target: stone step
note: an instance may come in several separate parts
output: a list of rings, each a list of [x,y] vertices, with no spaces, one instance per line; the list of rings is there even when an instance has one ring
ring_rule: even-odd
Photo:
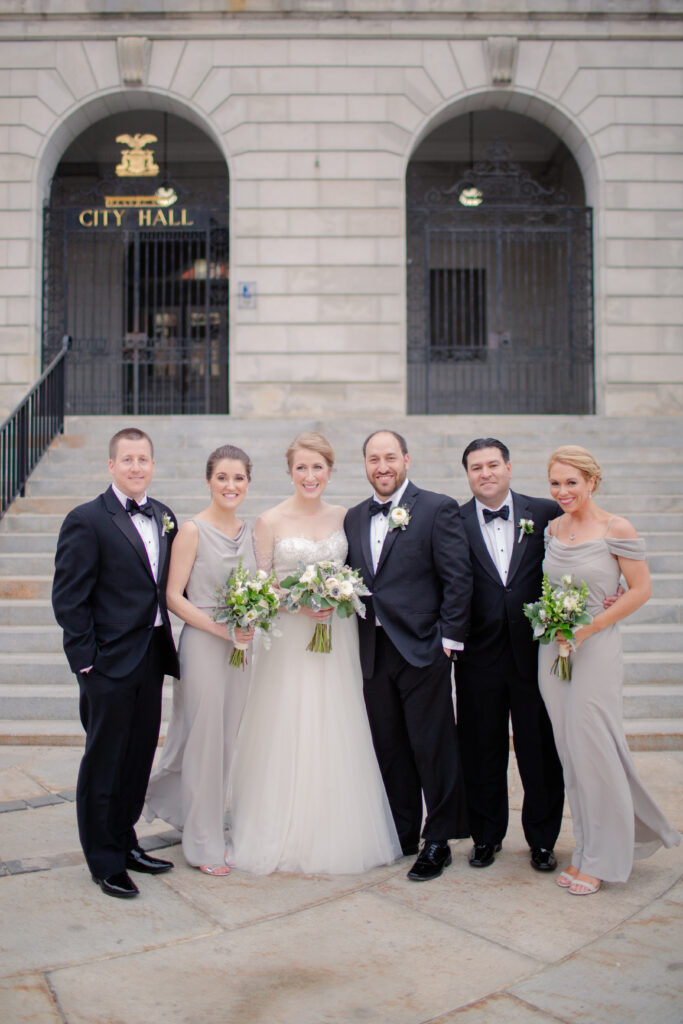
[[[669,651],[674,652],[683,650],[683,628],[678,624],[665,624],[659,623],[653,624],[633,623],[629,621],[621,625],[622,644],[624,652],[640,652]]]
[[[683,513],[662,513],[656,519],[644,513],[637,513],[629,516],[631,522],[645,539],[648,550],[656,550],[661,543],[665,543],[661,538],[669,535],[683,543]],[[55,520],[56,531],[43,533],[0,530],[0,553],[15,554],[23,553],[40,554],[48,553],[53,556],[56,549],[58,529],[63,517],[59,516]],[[248,516],[254,515],[247,502],[243,506],[244,514]],[[681,525],[679,531],[676,521],[680,517]],[[653,545],[652,538],[657,538]]]
[[[62,637],[62,631],[52,617],[52,623],[40,625],[0,625],[0,655],[18,654],[29,652],[37,654],[63,654]]]
[[[75,679],[71,676],[73,685],[69,686],[42,684],[29,685],[25,684],[6,684],[0,687],[0,719],[6,720],[19,719],[31,719],[39,716],[43,719],[57,719],[66,720],[79,718],[79,691]],[[169,686],[165,685],[162,697],[162,717],[166,722],[170,716],[172,704],[172,685],[169,679]]]
[[[8,720],[0,720],[0,745],[24,746],[61,746],[84,747],[84,732],[79,720],[75,719],[60,720],[36,719],[27,720],[18,719]],[[162,720],[160,735],[160,745],[162,745],[166,734],[167,722]]]
[[[4,653],[0,663],[0,687],[11,684],[39,685],[64,684],[73,684],[74,677],[61,650],[35,652],[27,651],[9,651]],[[683,652],[654,650],[650,651],[637,650],[624,652],[624,677],[627,684],[634,683],[653,685],[665,683],[681,683],[683,679]]]
[[[5,533],[36,533],[57,535],[64,517],[71,509],[96,495],[42,499],[18,499],[0,522],[0,536]],[[651,507],[651,499],[644,495],[634,495],[627,498],[606,498],[600,502],[606,510],[629,518],[641,509]],[[258,494],[252,489],[241,507],[244,515],[255,517],[285,498],[287,494],[285,487],[270,494]],[[181,521],[201,511],[207,505],[206,494],[200,493],[193,497],[178,497],[169,493],[162,496],[164,501],[169,504]],[[326,500],[349,507],[367,497],[367,487],[358,486],[354,492],[342,492],[331,484],[326,493]],[[683,494],[666,498],[666,509],[662,498],[662,510],[678,511],[683,508]],[[469,496],[464,493],[454,493],[444,488],[442,493],[452,493],[461,504]]]
[[[623,713],[624,719],[635,718],[678,718],[683,719],[683,687],[678,684],[625,684],[623,688]]]
[[[72,675],[71,685],[49,684],[27,684],[23,683],[5,684],[0,687],[0,719],[6,720],[19,719],[29,719],[39,716],[44,719],[78,719],[79,690]],[[623,686],[623,718],[683,718],[683,688],[670,684],[649,685],[633,684]],[[162,717],[166,722],[170,715],[172,704],[172,681],[167,679],[164,688],[162,703]]]
[[[368,418],[363,420],[342,418],[315,419],[308,417],[257,419],[225,415],[161,416],[136,416],[134,422],[155,439],[168,438],[179,447],[195,438],[200,443],[225,443],[225,438],[244,431],[250,436],[254,434],[293,437],[302,430],[327,430],[331,433],[335,427],[349,435],[364,438],[370,430],[385,426],[400,431],[408,438],[462,436],[468,438],[483,436],[501,437],[505,440],[526,438],[534,447],[552,438],[552,444],[589,441],[612,448],[617,438],[621,446],[627,440],[646,446],[671,445],[676,438],[676,416],[625,417],[542,415],[404,415],[396,414],[379,425]],[[115,431],[131,423],[130,418],[119,416],[74,416],[66,416],[65,435],[74,447],[106,443]]]
[[[76,719],[37,719],[0,719],[0,745],[61,746],[84,747],[84,734],[80,721]],[[623,720],[629,746],[632,751],[660,751],[683,750],[683,718],[665,719],[634,718]],[[167,728],[167,721],[162,721],[159,745],[163,744]]]
[[[633,479],[680,476],[683,471],[683,458],[669,447],[647,450],[638,449],[636,461],[629,452],[616,454],[609,450],[596,452],[603,471],[603,480],[628,476]],[[35,471],[40,479],[72,479],[92,473],[96,480],[109,479],[106,448],[99,446],[79,450],[77,461],[72,449],[54,448],[49,450]],[[157,451],[155,459],[155,475],[160,478],[186,476],[202,479],[212,445],[204,443],[190,447],[171,444],[169,448]],[[453,439],[445,439],[441,445],[431,438],[424,443],[410,443],[411,461],[422,469],[438,470],[445,467],[451,472],[455,470],[464,474],[461,460],[466,441],[464,436],[461,443]],[[286,442],[280,439],[258,438],[244,446],[253,462],[257,477],[267,470],[286,473]],[[514,446],[511,459],[515,476],[527,476],[535,478],[540,474],[546,475],[548,446],[537,444],[532,447]],[[335,467],[350,471],[362,470],[362,448],[356,440],[330,436],[335,452]]]
[[[20,653],[29,651],[37,653],[60,653],[62,649],[62,631],[55,622],[50,607],[49,612],[51,621],[27,624],[5,624],[0,621],[0,654]],[[683,649],[683,629],[679,623],[641,623],[630,621],[621,625],[622,643],[624,652],[636,652],[675,651]],[[176,620],[174,624],[174,632],[178,634],[181,624]],[[47,618],[48,609],[44,604],[42,610]]]
[[[0,654],[5,655],[32,653],[63,655],[62,630],[56,623],[50,606],[50,620],[41,624],[0,624]],[[176,616],[171,616],[174,638],[177,644],[182,627],[182,623]],[[0,664],[0,675],[3,668]]]
[[[638,480],[617,480],[612,487],[605,484],[600,492],[600,503],[626,510],[625,504],[635,499],[639,502],[647,498],[646,510],[652,511],[652,494],[657,493],[658,510],[680,511],[683,506],[683,472],[680,479],[667,479],[664,490],[657,478]],[[57,493],[33,493],[14,502],[10,513],[32,513],[64,514],[76,505],[90,500],[107,487],[110,481],[91,482],[89,478],[87,484],[82,480],[75,480],[73,489],[69,488],[62,481]],[[205,503],[207,499],[206,483],[202,480],[190,478],[175,481],[167,480],[162,487],[157,479],[149,490],[156,496],[182,511],[180,503],[200,499]],[[369,488],[364,474],[356,470],[348,474],[334,473],[327,488],[326,497],[336,496],[346,504],[360,500],[366,496]],[[291,490],[289,479],[284,472],[276,475],[272,473],[251,480],[248,498],[266,499],[272,504],[282,500]],[[422,485],[438,492],[451,494],[462,502],[471,496],[467,484],[461,474],[440,475],[415,472],[413,479]],[[549,497],[547,486],[543,481],[514,479],[514,486],[520,492]]]
[[[649,601],[630,616],[626,624],[622,623],[622,629],[628,626],[644,623],[663,624],[683,624],[683,597],[671,598],[653,596]]]
[[[624,678],[627,683],[683,683],[683,652],[632,651],[624,653]]]
[[[31,599],[17,600],[0,599],[0,625],[5,626],[15,626],[19,627],[34,626],[45,626],[54,625],[54,616],[50,600]]]
[[[21,600],[50,599],[52,587],[52,575],[48,576],[24,576],[14,579],[0,576],[0,599],[17,601]]]

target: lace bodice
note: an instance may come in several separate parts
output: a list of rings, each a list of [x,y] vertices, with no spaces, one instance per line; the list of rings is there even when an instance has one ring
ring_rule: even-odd
[[[324,560],[333,560],[344,563],[347,554],[348,546],[344,531],[339,529],[323,540],[316,541],[302,536],[282,537],[276,537],[274,542],[273,557],[273,568],[277,579],[281,579],[297,569],[299,563],[309,563]]]

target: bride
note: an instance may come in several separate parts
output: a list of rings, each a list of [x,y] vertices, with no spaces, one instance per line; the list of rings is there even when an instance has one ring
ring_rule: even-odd
[[[306,651],[317,621],[328,620],[332,611],[315,612],[303,606],[297,614],[280,613],[281,636],[255,658],[251,686],[236,745],[230,779],[231,830],[227,858],[230,864],[258,875],[279,871],[306,873],[354,873],[392,862],[402,854],[375,756],[364,703],[355,618],[329,620],[332,631],[332,653],[326,654]],[[295,493],[257,519],[254,530],[258,566],[282,579],[303,564],[329,559],[344,563],[348,549],[343,528],[345,508],[322,501],[334,461],[334,451],[323,435],[311,431],[297,436],[285,453]]]

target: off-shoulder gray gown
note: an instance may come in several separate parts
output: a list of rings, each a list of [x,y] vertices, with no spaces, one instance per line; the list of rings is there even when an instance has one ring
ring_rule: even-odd
[[[679,844],[681,835],[670,825],[640,781],[627,744],[622,721],[623,660],[619,626],[613,625],[588,638],[572,655],[572,680],[564,682],[549,672],[557,652],[556,644],[539,647],[539,686],[550,717],[563,770],[576,844],[571,863],[582,873],[610,882],[624,882],[629,878],[634,860],[648,857],[662,845],[669,847]],[[552,583],[559,583],[563,575],[570,573],[576,586],[584,579],[589,589],[588,611],[594,616],[603,610],[603,598],[616,592],[620,575],[617,557],[640,560],[646,557],[642,539],[615,539],[607,537],[569,547],[546,533],[547,545],[544,568]]]

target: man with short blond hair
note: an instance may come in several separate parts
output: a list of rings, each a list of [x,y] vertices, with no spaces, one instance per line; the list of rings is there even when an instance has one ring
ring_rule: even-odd
[[[148,435],[138,428],[124,428],[109,441],[109,469],[113,481],[106,492],[72,510],[64,520],[58,540],[52,596],[55,617],[62,628],[65,653],[79,684],[81,720],[87,735],[77,783],[77,814],[80,839],[93,879],[107,896],[134,898],[139,891],[126,872],[130,870],[154,875],[172,869],[173,863],[148,856],[139,846],[134,827],[140,816],[159,733],[163,674],[178,675],[178,663],[165,601],[170,548],[178,528],[171,509],[146,495],[154,470],[153,445]]]

